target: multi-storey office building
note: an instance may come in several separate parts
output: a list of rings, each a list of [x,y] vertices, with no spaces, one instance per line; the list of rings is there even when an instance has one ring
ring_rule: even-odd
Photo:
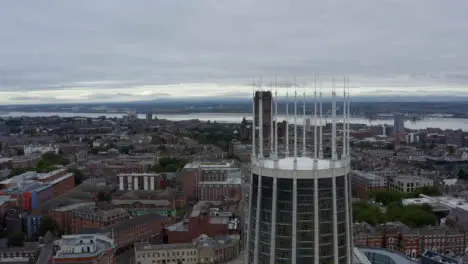
[[[245,262],[254,264],[301,263],[310,263],[319,264],[323,263],[348,264],[353,262],[351,202],[349,145],[349,127],[346,114],[350,105],[344,100],[344,121],[343,129],[341,154],[338,158],[337,144],[338,140],[336,110],[337,106],[335,89],[333,90],[332,120],[330,157],[324,157],[322,126],[314,122],[313,133],[315,145],[313,155],[307,155],[306,143],[301,146],[301,142],[307,142],[305,130],[302,135],[298,135],[297,123],[294,124],[293,152],[289,151],[289,139],[286,143],[284,156],[278,152],[278,137],[271,140],[268,158],[266,157],[264,147],[264,129],[262,117],[263,111],[259,111],[258,119],[253,130],[252,170],[249,200],[249,214]],[[257,114],[256,107],[263,109],[262,100],[254,100],[253,113]],[[295,120],[297,117],[297,100],[294,104]],[[318,116],[316,110],[314,120],[323,120]],[[315,109],[320,103],[315,102]]]

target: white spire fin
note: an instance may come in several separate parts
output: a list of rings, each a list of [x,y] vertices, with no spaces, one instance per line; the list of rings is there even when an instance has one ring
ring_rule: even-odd
[[[318,138],[317,131],[318,133],[317,126],[318,122],[317,117],[317,82],[315,77],[314,79],[314,159],[316,160],[318,157]]]
[[[347,105],[346,107],[347,102],[346,93],[346,77],[344,77],[343,82],[343,109],[342,136],[342,155],[341,153],[342,158],[346,157],[347,153],[347,128],[347,115],[346,110],[347,112]]]
[[[285,153],[286,157],[289,157],[289,86],[290,88],[289,84],[286,88],[287,88],[286,93],[286,116],[285,133]]]
[[[336,116],[336,100],[335,81],[333,77],[332,78],[332,151],[332,160],[336,160]]]
[[[323,113],[322,102],[323,98],[322,89],[322,83],[320,80],[319,85],[320,86],[319,89],[320,89],[319,94],[319,136],[319,159],[323,159],[323,116],[322,118]]]
[[[297,158],[298,150],[298,144],[297,125],[297,86],[295,82],[294,84],[294,88],[295,86],[294,93],[294,158]]]

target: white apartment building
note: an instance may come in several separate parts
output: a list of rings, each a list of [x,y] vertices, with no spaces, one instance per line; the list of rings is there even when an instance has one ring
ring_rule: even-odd
[[[391,190],[403,192],[408,193],[412,192],[419,188],[429,186],[433,186],[434,184],[434,180],[423,177],[417,176],[401,175],[390,179],[389,184],[389,189]]]
[[[25,156],[29,156],[36,153],[41,155],[48,152],[52,152],[56,154],[58,154],[59,150],[59,147],[56,145],[48,144],[50,145],[35,145],[29,144],[31,145],[25,145],[23,149],[24,150],[24,154]]]
[[[123,191],[144,190],[154,190],[159,188],[160,182],[162,178],[162,175],[158,173],[123,173],[117,175],[119,182],[119,190]]]

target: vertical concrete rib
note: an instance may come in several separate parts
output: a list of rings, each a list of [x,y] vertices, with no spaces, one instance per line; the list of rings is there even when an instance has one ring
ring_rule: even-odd
[[[349,139],[347,133],[348,128],[347,126],[348,122],[347,111],[346,83],[346,79],[345,78],[344,85],[343,110],[343,147],[342,160],[344,163],[345,172],[344,177],[345,193],[346,227],[346,248],[347,264],[352,264],[352,255],[351,238],[350,233],[352,229],[350,227],[350,206],[349,195],[350,195],[348,186],[349,184],[349,170],[348,166],[349,166],[347,157],[348,155],[348,151],[347,147]]]
[[[305,157],[307,156],[306,149],[306,113],[306,89],[304,86],[303,99],[303,130],[302,132],[303,140],[302,144],[303,142],[302,156]]]
[[[271,99],[270,106],[269,116],[270,120],[270,150],[269,154],[270,158],[273,156],[274,150],[274,121],[273,117],[274,111],[274,106],[273,93],[270,89],[270,101]]]
[[[314,264],[319,264],[320,260],[320,253],[319,255],[320,250],[319,243],[320,245],[319,218],[319,206],[318,175],[318,161],[316,158],[313,165],[314,167]]]
[[[319,264],[319,210],[318,179],[318,144],[317,139],[318,141],[317,131],[318,133],[317,126],[317,93],[316,80],[314,80],[314,111],[314,161],[313,165],[314,181],[314,195],[313,193],[314,201],[314,207],[313,205],[314,211],[314,264]]]
[[[271,223],[271,229],[270,248],[270,264],[275,264],[276,242],[276,227],[277,205],[277,189],[278,167],[278,161],[279,160],[275,159],[274,164],[276,172],[275,173],[275,177],[273,178],[272,195],[272,202]]]
[[[294,101],[294,157],[293,180],[293,188],[292,197],[293,201],[292,206],[292,242],[291,263],[295,264],[297,260],[297,167],[298,145],[297,138],[298,140],[297,127],[297,85],[295,82]]]
[[[320,87],[320,94],[319,105],[320,103],[319,110],[320,108],[319,115],[319,159],[323,159],[323,121],[322,116],[323,112],[322,103],[322,91],[321,82],[319,83]]]
[[[349,210],[347,210],[348,214],[347,216],[348,218],[348,223],[347,223],[349,230],[349,247],[351,251],[354,250],[354,245],[353,222],[353,210],[351,202],[351,182],[352,180],[350,175],[349,174],[350,170],[349,172],[351,162],[350,145],[350,116],[351,118],[350,105],[351,103],[350,94],[349,79],[348,77],[346,82],[347,98],[347,120],[348,118],[346,133],[347,131],[347,154],[346,156],[348,173],[346,177],[348,178],[348,186],[345,186],[347,187],[349,196],[347,198],[349,206]]]
[[[336,94],[334,85],[334,81],[332,78],[332,156],[331,160],[332,164],[332,182],[333,212],[333,249],[334,263],[338,263],[339,258],[338,237],[338,227],[337,206],[336,173],[336,163],[337,159],[336,146]]]
[[[248,232],[250,232],[252,225],[251,221],[252,217],[252,202],[254,197],[252,197],[253,191],[253,181],[254,165],[255,167],[257,153],[256,152],[256,119],[255,94],[256,94],[255,87],[255,82],[252,85],[252,97],[253,95],[252,102],[252,145],[251,164],[250,173],[249,192],[248,201],[247,199],[248,205],[248,217],[247,228]],[[249,258],[251,247],[250,249],[250,244],[251,234],[246,232],[245,238],[246,236],[246,244],[245,251],[244,255],[245,263],[249,263]]]
[[[258,264],[259,262],[259,251],[260,231],[260,219],[261,213],[260,215],[261,207],[261,202],[262,182],[262,171],[261,166],[258,177],[258,184],[256,202],[257,202],[256,211],[256,220],[255,235],[254,256],[254,264]]]
[[[249,231],[250,233],[251,227],[252,206],[252,202],[253,196],[252,198],[253,190],[253,166],[254,164],[252,162],[250,177],[249,194],[247,202],[248,202],[248,215],[247,228],[247,232],[244,232],[246,239],[246,245],[244,255],[244,263],[249,263],[250,242],[251,237]]]
[[[297,176],[297,158],[295,158],[294,163],[293,187],[292,198],[293,196],[292,211],[292,243],[291,262],[292,264],[296,264],[297,258]]]
[[[286,157],[289,157],[289,87],[288,85],[286,92],[286,110],[285,135],[285,153]]]

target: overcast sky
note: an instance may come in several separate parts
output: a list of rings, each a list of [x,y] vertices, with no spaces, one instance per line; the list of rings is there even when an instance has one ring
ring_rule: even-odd
[[[248,96],[251,89],[247,85],[260,76],[267,82],[272,80],[276,74],[281,81],[297,79],[299,83],[311,85],[314,76],[350,76],[353,94],[423,93],[428,94],[441,94],[468,93],[468,0],[329,0],[325,1],[303,0],[106,0],[81,0],[77,1],[49,0],[35,1],[15,0],[0,2],[0,103],[31,103],[60,101],[114,101],[196,96]]]

